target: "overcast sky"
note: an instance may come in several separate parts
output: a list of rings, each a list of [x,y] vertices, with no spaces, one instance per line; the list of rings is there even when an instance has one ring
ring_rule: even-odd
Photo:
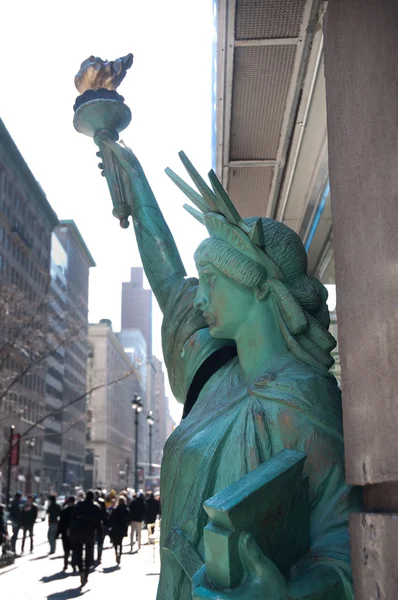
[[[92,54],[111,60],[130,52],[134,53],[134,64],[119,89],[132,111],[132,123],[120,137],[137,153],[173,233],[189,274],[194,274],[193,252],[205,234],[203,227],[183,211],[184,198],[162,171],[168,165],[186,178],[176,153],[183,149],[201,173],[206,174],[211,167],[211,105],[213,21],[211,0],[132,0],[105,2],[101,0],[94,2],[70,0],[60,3],[49,0],[20,0],[2,5],[0,47],[2,57],[0,115],[59,218],[74,219],[97,264],[90,274],[89,320],[93,323],[104,317],[112,319],[116,332],[120,327],[120,306],[121,282],[129,279],[129,267],[141,265],[132,228],[123,231],[111,213],[112,206],[106,183],[97,166],[96,148],[92,140],[76,132],[73,127],[73,105],[78,94],[74,86],[74,77],[82,61]],[[160,332],[161,316],[157,308],[154,321],[154,352],[161,358]]]

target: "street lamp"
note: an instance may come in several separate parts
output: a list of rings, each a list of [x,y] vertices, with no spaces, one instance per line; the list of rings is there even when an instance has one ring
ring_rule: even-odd
[[[138,394],[134,394],[132,402],[132,407],[135,412],[135,491],[138,492],[138,436],[139,414],[143,410],[143,405],[141,399],[141,398]]]
[[[152,428],[154,424],[153,411],[151,411],[153,410],[149,411],[147,416],[147,420],[149,427],[149,476],[153,475],[152,474]]]
[[[14,437],[15,425],[11,425],[10,428],[9,447],[8,460],[7,483],[7,487],[6,498],[7,506],[9,506],[11,499],[11,473],[12,465],[13,445]]]
[[[35,441],[36,440],[32,439],[26,441],[26,445],[28,448],[28,478],[29,484],[27,487],[27,494],[31,494],[32,492],[32,484],[31,463],[31,459],[32,451],[35,445]]]

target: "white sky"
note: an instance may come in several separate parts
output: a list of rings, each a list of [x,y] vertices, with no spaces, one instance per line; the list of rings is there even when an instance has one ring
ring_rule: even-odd
[[[135,61],[118,91],[123,95],[132,112],[132,123],[121,137],[139,157],[179,248],[189,275],[194,273],[193,252],[205,234],[201,226],[182,209],[184,198],[162,170],[168,165],[187,179],[177,155],[182,148],[201,173],[206,174],[211,167],[211,76],[213,25],[211,0],[114,0],[110,2],[81,0],[58,3],[50,0],[20,0],[2,4],[1,15],[0,54],[2,58],[0,108],[0,116],[60,219],[74,219],[97,264],[90,274],[89,320],[93,323],[104,317],[111,319],[116,331],[120,328],[120,308],[121,282],[129,280],[129,267],[141,265],[132,229],[122,230],[111,213],[112,206],[106,183],[97,166],[96,147],[91,139],[77,133],[73,127],[73,105],[78,94],[74,86],[74,76],[83,60],[92,54],[111,61],[132,51]],[[154,353],[161,358],[160,330],[161,316],[157,306],[154,317]]]

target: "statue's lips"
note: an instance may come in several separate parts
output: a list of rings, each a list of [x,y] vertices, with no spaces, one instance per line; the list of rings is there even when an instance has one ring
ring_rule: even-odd
[[[214,326],[215,324],[215,318],[212,314],[207,312],[203,312],[203,316],[206,322],[207,322],[209,326]]]

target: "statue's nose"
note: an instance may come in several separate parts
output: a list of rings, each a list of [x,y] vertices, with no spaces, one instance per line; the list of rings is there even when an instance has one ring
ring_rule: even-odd
[[[196,295],[193,302],[193,305],[196,310],[200,310],[203,311],[207,305],[207,297],[206,299],[203,295],[197,296],[199,295]]]

